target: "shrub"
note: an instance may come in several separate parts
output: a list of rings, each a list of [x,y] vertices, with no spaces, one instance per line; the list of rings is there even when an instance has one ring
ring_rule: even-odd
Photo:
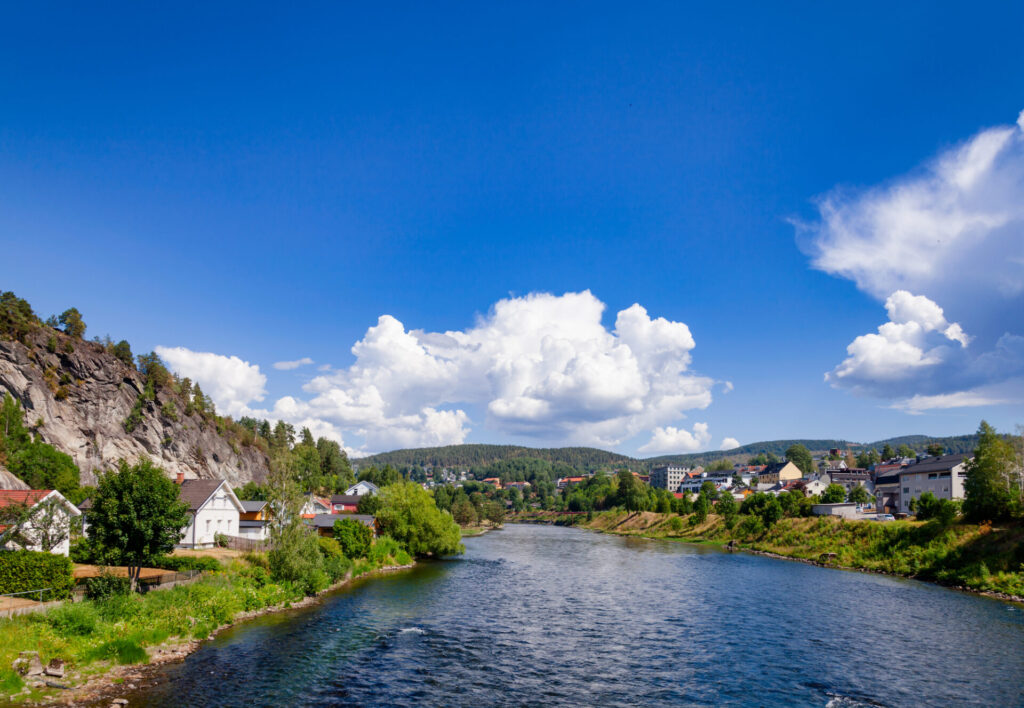
[[[243,554],[242,558],[248,563],[253,566],[258,566],[269,571],[270,568],[267,554],[264,552],[250,551]]]
[[[71,560],[65,556],[48,553],[21,550],[0,552],[0,593],[5,594],[18,593],[35,590],[49,590],[41,596],[45,599],[63,599],[69,596],[74,583],[72,574],[73,568]]]
[[[159,556],[153,559],[152,567],[180,572],[185,572],[193,570],[206,571],[216,571],[221,570],[222,566],[218,560],[214,558],[206,556],[195,557],[189,556]]]
[[[88,578],[85,583],[85,593],[87,598],[91,600],[98,600],[119,595],[128,595],[130,591],[130,582],[128,578],[115,575],[104,570],[99,577]]]
[[[90,661],[101,660],[110,660],[119,664],[127,664],[148,663],[148,655],[144,648],[140,646],[138,642],[132,639],[118,639],[106,643],[86,653],[86,659]]]
[[[98,555],[94,546],[87,537],[81,536],[71,540],[69,556],[73,563],[86,564],[92,564],[96,563],[98,559]]]
[[[334,522],[333,534],[341,548],[341,553],[350,558],[362,558],[368,556],[373,538],[373,533],[371,529],[361,522],[351,519],[339,519]]]
[[[741,536],[746,538],[759,537],[763,535],[765,531],[765,527],[760,517],[751,515],[744,517],[737,527],[737,533]]]
[[[230,537],[226,534],[221,533],[217,533],[215,536],[215,545],[222,548],[227,548],[230,543]]]
[[[390,558],[395,558],[401,549],[400,545],[392,538],[388,536],[380,536],[374,543],[370,549],[368,558],[377,565],[381,565]]]
[[[90,603],[69,603],[50,611],[46,615],[46,621],[60,634],[64,636],[88,636],[94,633],[97,627],[99,617],[96,611]]]

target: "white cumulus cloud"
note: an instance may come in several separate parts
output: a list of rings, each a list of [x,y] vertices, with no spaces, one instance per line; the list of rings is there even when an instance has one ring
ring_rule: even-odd
[[[712,439],[707,423],[694,423],[692,430],[670,426],[658,427],[654,429],[651,439],[646,443],[638,448],[639,453],[657,454],[695,452],[706,448]]]
[[[723,439],[723,440],[721,445],[719,449],[723,451],[730,450],[740,447],[740,442],[735,438],[731,437],[727,437]]]
[[[219,411],[225,414],[236,416],[244,413],[250,403],[262,401],[265,395],[266,376],[261,373],[259,367],[235,356],[228,356],[205,352],[196,352],[183,347],[173,347],[157,346],[155,351],[178,376],[187,377],[200,384],[204,393],[212,399]]]
[[[856,191],[837,189],[819,200],[819,221],[800,227],[810,237],[808,245],[816,268],[853,281],[858,287],[885,303],[889,318],[876,332],[857,336],[847,348],[847,358],[825,377],[834,386],[898,401],[896,407],[915,413],[934,408],[975,405],[999,399],[979,392],[994,384],[1024,392],[1024,117],[1015,125],[990,128],[943,152],[914,172],[869,189]]]
[[[303,366],[314,364],[314,360],[309,357],[304,357],[297,360],[275,362],[272,367],[278,370],[293,370]]]
[[[714,380],[688,371],[695,342],[686,324],[650,316],[638,303],[618,313],[612,331],[601,323],[605,307],[591,292],[556,295],[541,293],[501,300],[470,329],[440,332],[410,329],[391,315],[383,315],[352,348],[354,364],[319,375],[304,387],[310,398],[279,400],[274,409],[276,415],[317,417],[364,437],[368,449],[460,443],[469,432],[470,417],[465,408],[478,407],[488,429],[511,435],[528,436],[561,443],[614,446],[631,437],[677,421],[688,410],[708,407]]]

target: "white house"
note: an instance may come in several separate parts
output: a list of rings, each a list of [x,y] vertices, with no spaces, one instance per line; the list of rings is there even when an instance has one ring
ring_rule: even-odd
[[[69,552],[72,519],[81,516],[81,511],[56,490],[0,490],[0,547],[7,550],[22,549],[34,551],[44,551],[67,556]],[[25,515],[19,513],[23,508]]]
[[[208,548],[214,546],[217,534],[235,537],[239,536],[239,521],[244,508],[226,481],[211,479],[194,479],[180,481],[180,498],[187,504],[191,519],[183,534],[179,547],[188,548]]]
[[[247,501],[240,501],[243,508],[239,522],[239,537],[257,541],[265,541],[269,536],[268,525],[272,516],[270,503],[263,501]]]
[[[356,484],[349,487],[344,494],[357,496],[370,495],[376,494],[380,491],[378,487],[372,483],[364,480],[356,483]]]

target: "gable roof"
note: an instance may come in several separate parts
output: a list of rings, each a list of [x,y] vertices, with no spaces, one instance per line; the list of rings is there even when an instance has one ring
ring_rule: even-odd
[[[342,504],[358,504],[361,498],[361,495],[333,495],[330,499],[331,505]]]
[[[33,506],[48,496],[54,490],[16,490],[4,489],[0,491],[0,508],[16,505],[22,505]]]
[[[255,513],[260,511],[269,503],[265,501],[248,501],[240,500],[240,503],[246,513]]]
[[[378,486],[367,480],[361,480],[346,489],[346,494],[352,494],[354,490],[362,486],[368,488],[371,494],[376,494],[379,490]]]
[[[234,493],[224,480],[212,479],[189,479],[183,481],[179,487],[179,498],[188,505],[190,513],[196,513],[218,490],[222,486],[226,486],[228,494],[240,511],[244,510]]]
[[[963,454],[949,454],[944,456],[926,458],[899,470],[897,474],[903,474],[927,472],[949,471],[971,456]]]
[[[787,466],[794,463],[788,460],[775,463],[766,466],[759,474],[759,476],[765,476],[779,473]]]

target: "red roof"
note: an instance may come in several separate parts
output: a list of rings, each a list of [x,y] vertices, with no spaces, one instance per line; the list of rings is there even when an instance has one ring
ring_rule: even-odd
[[[23,504],[33,506],[50,494],[53,490],[0,490],[0,508],[19,504]]]

